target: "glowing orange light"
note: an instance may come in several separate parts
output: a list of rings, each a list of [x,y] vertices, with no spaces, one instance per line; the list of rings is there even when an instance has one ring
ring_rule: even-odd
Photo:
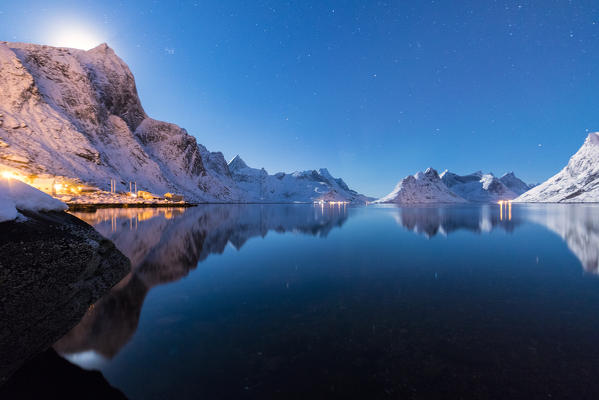
[[[3,178],[8,179],[15,179],[20,180],[20,177],[16,174],[11,171],[5,170],[7,171],[2,171],[1,175],[2,175]]]

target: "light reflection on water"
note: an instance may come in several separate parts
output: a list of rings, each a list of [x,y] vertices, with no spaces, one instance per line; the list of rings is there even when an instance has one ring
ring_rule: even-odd
[[[111,383],[133,398],[190,397],[263,396],[277,392],[298,398],[320,394],[397,394],[424,393],[423,397],[438,395],[436,391],[466,394],[466,399],[521,394],[537,397],[534,387],[544,387],[553,397],[566,394],[573,384],[599,390],[594,380],[584,375],[599,357],[593,344],[599,328],[599,280],[579,270],[596,274],[599,270],[599,207],[592,205],[497,205],[442,207],[331,207],[318,205],[209,205],[186,209],[101,209],[93,213],[74,213],[107,237],[132,261],[132,272],[86,314],[80,323],[54,346],[57,351],[81,366],[100,369]],[[139,371],[155,380],[140,380]],[[300,386],[307,381],[314,383],[312,388]]]

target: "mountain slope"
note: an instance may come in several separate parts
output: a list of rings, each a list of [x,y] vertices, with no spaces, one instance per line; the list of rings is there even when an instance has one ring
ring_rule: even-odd
[[[570,159],[567,165],[558,173],[543,183],[533,188],[516,199],[517,202],[599,202],[599,133],[590,133],[582,146]]]
[[[153,120],[147,117],[139,100],[133,76],[125,63],[105,43],[89,51],[28,44],[0,42],[0,140],[0,166],[31,175],[44,175],[66,177],[108,190],[111,179],[116,179],[118,190],[127,190],[129,181],[137,181],[138,188],[161,194],[170,191],[181,193],[191,200],[224,201],[240,198],[230,177],[222,154],[209,152],[184,130],[175,125]]]
[[[238,155],[227,164],[235,184],[246,194],[246,200],[250,202],[266,202],[279,203],[325,201],[343,201],[357,203],[364,203],[372,199],[351,190],[342,179],[333,177],[326,168],[296,172],[289,174],[280,172],[270,176],[265,169],[250,168]]]
[[[517,194],[511,190],[498,178],[491,174],[484,174],[480,171],[467,175],[461,176],[446,170],[441,175],[441,179],[449,189],[461,197],[471,202],[485,203],[516,198]]]
[[[517,195],[521,195],[535,186],[534,184],[527,184],[516,176],[513,171],[505,174],[501,177],[499,179],[506,187]]]
[[[453,203],[463,203],[467,201],[451,191],[443,182],[440,178],[436,170],[429,168],[424,172],[418,172],[417,174],[408,176],[400,181],[391,193],[375,202],[376,203],[416,204]]]

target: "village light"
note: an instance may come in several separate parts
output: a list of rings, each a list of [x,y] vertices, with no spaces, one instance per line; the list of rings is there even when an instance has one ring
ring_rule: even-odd
[[[6,170],[1,172],[1,174],[3,178],[8,179],[15,179],[20,180],[18,175],[17,175],[11,171]]]

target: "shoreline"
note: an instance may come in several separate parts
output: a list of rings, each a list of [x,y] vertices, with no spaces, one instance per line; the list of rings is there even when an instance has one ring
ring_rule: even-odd
[[[314,203],[306,202],[296,202],[292,203],[274,202],[200,202],[198,203],[83,203],[66,203],[68,207],[67,211],[94,211],[98,209],[108,209],[112,208],[116,209],[125,208],[189,208],[204,205],[310,205]],[[387,203],[378,203],[376,204],[369,204],[375,206],[389,206],[412,207],[420,207],[424,206],[431,207],[459,205],[451,203],[419,203],[409,204]],[[566,205],[570,204],[585,205],[599,204],[599,202],[514,202],[513,205],[539,205],[543,204],[548,205],[552,205],[561,204]],[[461,205],[496,205],[496,203],[462,203]],[[368,206],[365,204],[350,204],[347,206]]]
[[[186,208],[195,207],[201,205],[311,205],[319,203],[305,202],[218,202],[178,203],[68,203],[67,201],[68,211],[92,211],[97,209],[112,208]],[[366,205],[361,203],[349,203],[345,206]]]
[[[82,203],[66,203],[68,207],[68,211],[93,211],[98,209],[109,208],[184,208],[193,207],[199,205],[196,203]]]

